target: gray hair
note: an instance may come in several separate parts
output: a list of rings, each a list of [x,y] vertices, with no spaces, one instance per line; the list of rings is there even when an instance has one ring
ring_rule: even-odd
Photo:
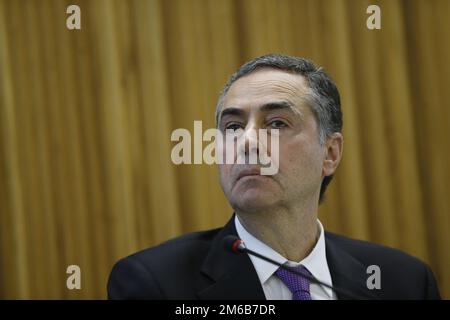
[[[225,97],[233,83],[240,78],[260,68],[269,68],[276,69],[301,75],[305,78],[309,87],[305,97],[315,116],[318,124],[319,134],[319,141],[323,146],[327,137],[336,132],[341,132],[343,124],[341,108],[340,107],[340,96],[337,88],[334,82],[326,72],[320,67],[316,67],[312,61],[302,58],[277,54],[269,54],[254,59],[241,66],[228,80],[218,99],[215,117],[217,126]],[[328,176],[323,178],[320,194],[320,201],[322,201],[325,190],[333,176]]]

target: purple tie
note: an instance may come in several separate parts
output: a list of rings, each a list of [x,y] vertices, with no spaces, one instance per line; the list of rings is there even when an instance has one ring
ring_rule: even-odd
[[[276,274],[283,282],[289,289],[292,293],[292,300],[311,300],[310,289],[310,281],[307,279],[285,269],[279,268],[276,272]],[[291,268],[299,272],[304,274],[311,275],[307,268],[302,265],[296,266],[298,267]]]

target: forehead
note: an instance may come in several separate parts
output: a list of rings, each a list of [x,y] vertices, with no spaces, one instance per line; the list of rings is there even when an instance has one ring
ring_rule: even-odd
[[[286,101],[300,109],[303,101],[308,90],[308,85],[304,77],[301,75],[279,70],[265,68],[253,72],[240,78],[233,83],[225,97],[223,107],[231,106],[240,108],[257,107],[261,104],[267,103],[271,100]]]

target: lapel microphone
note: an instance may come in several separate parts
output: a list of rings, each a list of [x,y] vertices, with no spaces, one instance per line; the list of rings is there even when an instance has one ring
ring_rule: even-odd
[[[230,251],[235,254],[240,255],[245,253],[249,254],[273,264],[279,267],[297,275],[304,278],[308,279],[309,281],[320,285],[329,288],[335,292],[340,296],[344,296],[350,299],[358,300],[362,300],[362,298],[358,297],[344,289],[333,286],[330,284],[320,281],[312,275],[306,274],[284,265],[257,252],[251,250],[246,247],[243,241],[234,235],[228,235],[223,238],[223,243],[225,250]],[[370,296],[371,299],[377,299],[373,296]]]

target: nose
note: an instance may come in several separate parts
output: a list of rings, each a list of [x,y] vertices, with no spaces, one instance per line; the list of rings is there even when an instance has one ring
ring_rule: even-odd
[[[257,164],[258,162],[260,148],[260,144],[258,140],[258,133],[259,127],[253,122],[249,122],[245,128],[239,140],[238,138],[238,147],[237,145],[238,153],[238,163],[253,164]],[[245,162],[240,162],[239,160],[243,161]]]

